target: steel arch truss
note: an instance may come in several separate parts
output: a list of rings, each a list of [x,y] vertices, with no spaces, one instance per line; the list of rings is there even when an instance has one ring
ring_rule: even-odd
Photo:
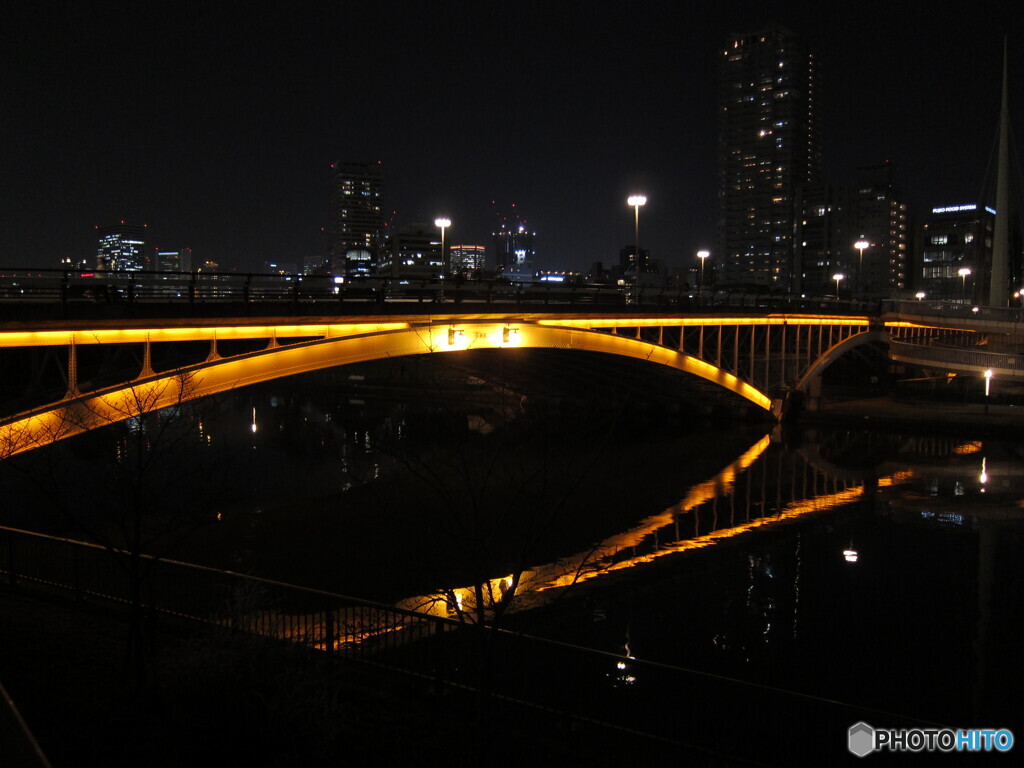
[[[640,318],[540,316],[510,317],[464,315],[429,320],[389,318],[380,322],[212,326],[0,333],[0,346],[66,346],[68,353],[68,393],[61,401],[0,420],[0,459],[95,428],[188,400],[274,379],[340,365],[394,357],[476,349],[525,348],[574,349],[622,356],[663,365],[701,377],[766,410],[830,349],[869,329],[867,318],[783,315],[762,317],[674,317]],[[81,393],[76,378],[76,349],[86,344],[143,344],[142,368],[133,380],[95,392]],[[204,341],[210,344],[205,361],[159,373],[152,368],[152,345],[182,341]],[[265,348],[229,357],[219,355],[218,340],[267,339]]]

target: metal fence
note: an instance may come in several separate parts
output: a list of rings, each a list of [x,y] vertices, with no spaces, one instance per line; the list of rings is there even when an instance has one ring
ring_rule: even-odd
[[[206,305],[237,304],[288,307],[287,312],[348,303],[410,310],[413,304],[532,304],[633,308],[642,306],[677,307],[716,311],[807,311],[852,314],[875,309],[876,305],[825,298],[803,298],[774,293],[730,291],[697,291],[687,286],[640,286],[576,282],[512,281],[502,278],[470,280],[364,278],[344,281],[328,275],[185,272],[97,272],[0,268],[0,305],[55,304],[83,309],[95,305]]]
[[[345,657],[397,670],[469,691],[486,691],[489,708],[519,718],[529,717],[577,730],[588,725],[644,738],[644,743],[701,753],[725,754],[744,760],[766,754],[820,754],[821,748],[845,751],[845,728],[861,719],[919,726],[919,721],[751,683],[505,631],[485,630],[453,620],[239,574],[165,560],[144,559],[143,599],[148,609],[213,625],[299,643]],[[117,554],[94,545],[0,527],[0,574],[9,584],[61,590],[81,597],[126,603],[131,593],[124,553]],[[794,740],[793,727],[798,722],[802,740]]]

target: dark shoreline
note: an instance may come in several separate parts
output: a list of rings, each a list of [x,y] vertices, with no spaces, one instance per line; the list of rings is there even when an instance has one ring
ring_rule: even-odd
[[[817,411],[802,411],[789,425],[797,427],[827,427],[856,428],[875,431],[909,431],[960,436],[1015,438],[1024,436],[1024,406],[1010,405],[986,405],[975,403],[955,403],[881,396],[870,398],[831,402],[826,402],[823,408]]]

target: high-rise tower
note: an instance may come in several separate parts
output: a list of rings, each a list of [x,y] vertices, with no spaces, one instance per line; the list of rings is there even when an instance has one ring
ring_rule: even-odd
[[[754,33],[730,35],[721,53],[719,89],[718,278],[722,284],[793,290],[793,241],[796,195],[800,185],[821,183],[823,162],[819,112],[820,88],[816,61],[796,35],[777,24]]]
[[[373,274],[376,268],[384,233],[383,194],[380,163],[357,163],[350,162],[332,164],[329,239],[329,257],[332,274],[350,277],[364,277]]]
[[[96,269],[100,271],[139,271],[146,268],[146,260],[144,251],[146,225],[132,225],[122,221],[118,224],[105,227],[97,227],[98,244]]]
[[[498,273],[512,280],[526,281],[533,280],[536,254],[535,247],[536,233],[529,230],[524,219],[514,212],[511,216],[499,216],[498,229],[493,233],[496,264]]]

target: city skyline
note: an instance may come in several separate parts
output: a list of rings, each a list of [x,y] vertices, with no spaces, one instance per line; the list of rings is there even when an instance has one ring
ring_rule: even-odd
[[[870,4],[842,11],[790,9],[783,4],[734,3],[696,18],[680,18],[678,4],[649,3],[593,15],[584,4],[520,5],[514,11],[453,4],[430,10],[396,2],[371,10],[335,6],[301,15],[236,18],[225,11],[165,5],[103,13],[67,5],[60,14],[20,8],[4,31],[4,87],[10,106],[2,125],[0,176],[9,202],[0,215],[0,260],[7,266],[47,267],[94,250],[94,227],[124,219],[149,224],[148,243],[161,247],[188,245],[197,255],[245,270],[269,261],[300,263],[327,250],[331,161],[381,161],[386,215],[398,225],[448,216],[451,242],[490,244],[498,208],[515,203],[537,236],[537,269],[587,269],[595,260],[610,264],[633,239],[633,216],[625,197],[637,191],[648,195],[640,220],[641,247],[668,265],[684,265],[715,240],[718,55],[728,35],[778,22],[803,38],[822,64],[826,176],[842,184],[853,180],[857,166],[894,162],[916,221],[933,206],[979,202],[996,130],[1004,33],[1009,33],[1012,116],[1021,114],[1018,83],[1023,82],[1019,10],[994,1],[969,14]],[[104,56],[92,43],[112,30],[130,31],[123,56]],[[344,47],[334,37],[347,30]]]

